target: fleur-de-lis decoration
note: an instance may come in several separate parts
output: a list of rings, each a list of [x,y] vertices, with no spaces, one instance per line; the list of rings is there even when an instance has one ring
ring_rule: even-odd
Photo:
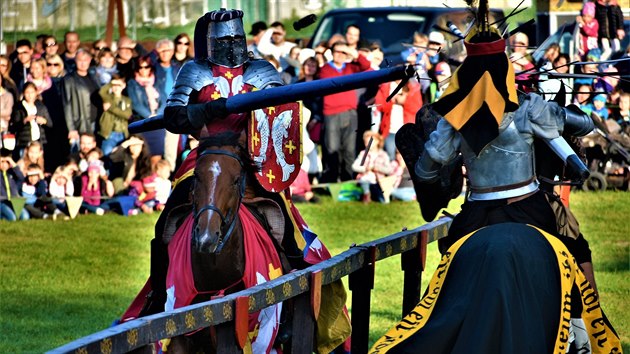
[[[127,333],[127,341],[130,346],[134,346],[137,343],[138,339],[138,331],[137,329],[133,329],[128,332]]]
[[[275,296],[272,290],[271,289],[267,289],[266,294],[266,301],[268,305],[273,304],[275,301]]]
[[[345,271],[346,273],[350,273],[351,269],[351,263],[350,259],[346,259],[345,264]]]
[[[375,259],[380,259],[380,249],[378,248],[376,248],[375,253]]]
[[[332,269],[331,274],[331,278],[333,279],[337,278],[339,271],[337,267],[338,266],[334,266]]]
[[[206,306],[203,311],[204,315],[204,318],[206,322],[212,322],[213,320],[213,312],[210,306]]]
[[[405,238],[401,238],[400,245],[401,251],[405,251],[407,248],[407,239]]]
[[[230,305],[231,304],[225,303],[223,309],[223,315],[225,319],[228,319],[232,317],[232,309]]]
[[[112,353],[112,342],[110,338],[105,338],[107,339],[103,339],[100,344],[101,353],[104,354],[108,354]]]
[[[251,296],[249,298],[249,303],[248,310],[251,311],[255,308],[256,304],[256,300],[255,297]]]
[[[75,353],[78,354],[88,354],[87,348],[86,347],[82,347],[78,349],[77,349]]]
[[[388,257],[392,255],[393,251],[392,245],[388,244],[386,246],[386,254]]]
[[[417,247],[418,243],[418,237],[413,237],[412,240],[411,244],[413,248]]]
[[[364,261],[365,257],[363,253],[360,253],[358,259],[359,259],[359,263],[362,264]]]
[[[196,322],[194,315],[190,312],[188,312],[185,317],[185,323],[187,328],[191,329],[195,326]]]
[[[292,291],[292,287],[290,283],[284,283],[283,286],[283,294],[285,297],[289,297],[291,295]]]
[[[305,290],[307,288],[308,282],[306,278],[306,276],[301,276],[299,280],[299,285],[301,290]]]
[[[174,334],[175,333],[177,328],[176,325],[175,321],[173,319],[169,319],[166,321],[165,328],[166,334],[170,336]]]

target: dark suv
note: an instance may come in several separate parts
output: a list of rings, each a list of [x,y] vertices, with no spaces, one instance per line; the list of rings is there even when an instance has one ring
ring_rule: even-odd
[[[463,33],[472,19],[472,13],[465,8],[427,7],[376,7],[374,8],[356,8],[331,10],[324,15],[318,25],[309,43],[309,47],[312,48],[322,41],[327,40],[335,33],[344,34],[347,26],[351,24],[357,24],[361,31],[361,38],[370,43],[377,42],[382,46],[386,59],[392,64],[402,63],[401,53],[405,48],[402,43],[412,44],[413,40],[413,35],[415,31],[427,34],[432,31],[432,26],[436,24],[447,29],[447,21],[454,22]],[[444,49],[448,56],[456,60],[462,60],[464,53],[462,40],[454,43],[455,38],[445,34],[448,43]],[[489,20],[493,22],[504,17],[503,11],[493,9]]]

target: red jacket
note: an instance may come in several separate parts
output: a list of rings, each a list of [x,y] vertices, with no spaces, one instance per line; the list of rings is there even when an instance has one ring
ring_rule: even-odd
[[[355,90],[354,90],[334,94],[325,96],[323,97],[324,105],[323,111],[324,115],[331,115],[353,110],[357,108],[358,98]],[[320,71],[320,79],[328,78],[339,77],[351,74],[370,70],[371,63],[369,61],[364,55],[359,54],[358,59],[350,63],[346,63],[340,71],[334,68],[330,62],[325,64]]]
[[[375,102],[378,111],[382,112],[382,116],[379,130],[384,139],[389,135],[391,123],[391,113],[394,103],[394,99],[388,102],[385,101],[390,94],[390,82],[380,84],[379,90],[376,95]],[[403,124],[411,123],[415,123],[416,112],[423,106],[422,97],[420,90],[420,85],[414,81],[409,81],[406,86],[407,92],[407,96],[403,108]]]

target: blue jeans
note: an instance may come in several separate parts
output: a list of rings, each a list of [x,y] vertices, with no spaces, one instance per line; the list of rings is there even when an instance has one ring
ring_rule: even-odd
[[[125,133],[119,132],[111,132],[108,138],[102,141],[102,143],[101,147],[104,155],[109,155],[114,148],[115,147],[125,139],[124,134]]]
[[[16,221],[17,217],[11,206],[11,204],[6,201],[1,201],[0,204],[0,220]]]
[[[387,153],[391,161],[395,160],[396,156],[396,155],[395,134],[394,134],[389,133],[387,137],[385,137],[384,145],[384,149]]]

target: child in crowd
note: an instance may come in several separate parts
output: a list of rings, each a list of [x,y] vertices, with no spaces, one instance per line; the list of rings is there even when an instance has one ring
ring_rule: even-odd
[[[26,198],[24,208],[19,219],[26,220],[31,218],[42,219],[51,219],[56,220],[59,216],[63,214],[48,195],[48,186],[45,180],[42,167],[37,164],[30,164],[27,168],[26,178],[21,188],[22,196]]]
[[[580,29],[579,33],[581,38],[578,47],[578,52],[581,57],[583,57],[591,50],[598,47],[598,36],[599,24],[595,17],[595,3],[591,2],[585,2],[581,12],[581,16],[576,16],[576,21]]]
[[[366,147],[370,146],[368,151],[362,149],[352,166],[353,171],[358,173],[357,179],[363,191],[362,201],[367,203],[372,200],[381,202],[385,202],[384,196],[378,182],[379,178],[392,174],[393,170],[388,154],[383,149],[383,140],[379,133],[368,130],[363,135],[363,139]],[[370,138],[373,139],[370,145]]]
[[[618,104],[618,109],[613,110],[613,114],[612,114],[611,118],[616,120],[621,126],[628,126],[630,123],[630,93],[624,92],[620,94]]]
[[[434,76],[435,76],[430,85],[429,98],[430,96],[430,103],[437,101],[445,91],[448,86],[451,75],[451,70],[449,64],[443,61],[437,64],[434,71]]]
[[[111,81],[100,89],[99,93],[103,101],[103,112],[99,121],[100,131],[99,133],[104,139],[101,146],[104,154],[109,155],[115,146],[116,146],[128,137],[128,121],[132,114],[131,98],[122,95],[126,85],[124,77],[117,74],[113,74]]]
[[[156,194],[155,198],[157,203],[156,210],[163,210],[167,200],[170,194],[172,186],[169,178],[171,173],[171,167],[169,162],[165,159],[161,159],[156,163],[155,190]]]
[[[24,175],[26,175],[28,166],[32,164],[39,165],[43,171],[44,167],[44,155],[43,148],[41,143],[37,141],[31,141],[28,145],[21,159],[17,161],[17,164],[20,168]]]
[[[102,173],[102,164],[94,161],[89,164],[86,172],[82,173],[79,177],[75,178],[75,195],[79,195],[84,198],[79,212],[86,213],[94,213],[97,215],[103,215],[105,211],[110,209],[110,204],[104,199],[113,197],[114,193],[114,186]]]
[[[136,209],[130,211],[130,215],[136,215],[140,209],[144,213],[150,214],[155,210],[162,210],[164,205],[159,204],[156,199],[157,194],[156,189],[156,180],[157,174],[154,173],[141,179],[140,181],[136,180],[132,181],[129,190],[129,195],[137,197],[135,203]]]
[[[27,145],[32,141],[39,141],[43,144],[46,143],[45,131],[43,126],[52,127],[52,121],[46,107],[39,97],[36,86],[31,82],[27,82],[24,86],[23,93],[23,97],[21,103],[14,109],[9,129],[12,133],[16,134],[16,148],[13,153],[14,160],[18,160],[22,155]]]
[[[95,70],[95,75],[99,85],[102,86],[108,84],[112,79],[113,75],[118,74],[115,55],[113,51],[109,48],[105,47],[98,52],[95,57],[98,63]]]
[[[401,154],[396,150],[396,159],[392,161],[393,171],[392,175],[397,177],[394,183],[392,192],[390,197],[392,200],[411,201],[416,200],[416,195],[408,168],[407,167]]]
[[[604,120],[608,119],[609,115],[608,108],[607,110],[606,104],[607,98],[605,94],[597,94],[593,99],[593,101],[591,107],[591,112],[597,114]]]
[[[11,151],[2,148],[0,151],[0,220],[16,221],[17,217],[13,209],[13,206],[10,199],[19,197],[19,185],[24,181],[24,175],[11,157]]]
[[[59,209],[67,213],[66,196],[74,196],[74,185],[72,179],[72,169],[65,166],[59,166],[55,171],[51,177],[49,185],[49,193],[58,209]]]

